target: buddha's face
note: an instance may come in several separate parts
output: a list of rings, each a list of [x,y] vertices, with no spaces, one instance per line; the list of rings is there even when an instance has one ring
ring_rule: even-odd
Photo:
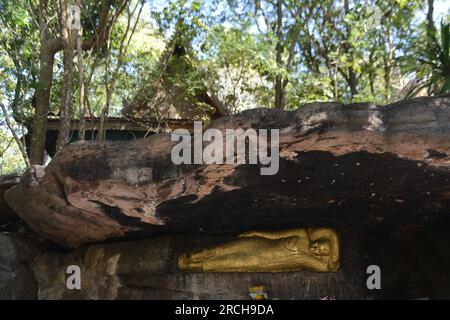
[[[331,253],[331,244],[329,240],[319,240],[321,241],[316,241],[311,244],[310,247],[310,251],[313,255],[320,256],[329,256]]]

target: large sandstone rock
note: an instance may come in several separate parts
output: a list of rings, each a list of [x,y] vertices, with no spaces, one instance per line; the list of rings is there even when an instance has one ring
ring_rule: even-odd
[[[274,110],[251,110],[236,116],[218,119],[208,125],[222,130],[229,128],[280,129],[281,168],[276,176],[261,176],[258,165],[174,165],[170,159],[171,150],[176,142],[171,142],[169,134],[163,134],[128,142],[87,142],[70,145],[57,155],[47,168],[33,167],[24,176],[20,184],[6,192],[7,202],[31,228],[48,239],[67,247],[77,247],[83,244],[119,238],[137,238],[162,233],[191,232],[211,233],[238,232],[254,229],[274,229],[310,225],[322,225],[337,227],[352,223],[358,226],[438,223],[448,221],[450,200],[450,96],[435,98],[422,98],[381,107],[369,104],[346,105],[327,103],[306,105],[293,112]]]
[[[43,247],[42,244],[38,243],[26,236],[16,233],[0,233],[0,299],[37,299],[38,287],[31,268],[31,264],[40,253]]]
[[[0,225],[6,223],[20,219],[15,212],[11,208],[7,203],[4,197],[5,192],[10,188],[18,184],[21,178],[17,176],[4,176],[0,178]]]

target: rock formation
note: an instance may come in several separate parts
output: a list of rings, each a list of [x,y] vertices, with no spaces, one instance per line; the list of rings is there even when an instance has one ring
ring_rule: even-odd
[[[177,268],[177,257],[187,250],[196,249],[230,239],[230,235],[188,235],[157,236],[144,240],[94,245],[77,249],[69,254],[49,253],[40,256],[34,265],[34,269],[39,285],[39,298],[44,299],[249,299],[248,288],[260,285],[266,285],[270,298],[289,299],[318,299],[327,295],[337,298],[357,299],[365,295],[361,273],[358,269],[358,256],[346,260],[342,270],[337,273],[296,272],[292,273],[227,273],[229,274],[179,272]],[[72,264],[79,265],[83,271],[82,290],[67,290],[65,268]],[[350,252],[358,244],[350,244]],[[319,285],[308,285],[315,282]]]
[[[5,191],[14,186],[18,184],[20,177],[16,176],[5,176],[0,178],[0,225],[4,224],[18,220],[18,216],[15,213],[6,202],[4,197]]]
[[[208,126],[223,130],[227,128],[280,128],[280,168],[278,174],[271,176],[261,176],[257,165],[174,165],[170,158],[171,149],[177,143],[171,141],[170,135],[164,134],[128,142],[87,142],[70,145],[57,155],[47,168],[33,167],[22,179],[21,184],[9,190],[6,195],[8,202],[26,223],[39,234],[64,246],[75,247],[84,244],[119,238],[142,237],[154,234],[174,232],[237,232],[255,228],[283,228],[298,224],[325,224],[338,225],[347,221],[358,223],[368,220],[410,223],[421,223],[429,219],[445,221],[450,197],[449,177],[450,147],[450,97],[423,98],[382,107],[366,104],[341,105],[337,104],[312,104],[304,106],[293,112],[273,110],[251,110],[232,117],[225,117],[213,122]]]
[[[0,299],[36,299],[38,296],[38,285],[31,268],[31,264],[45,246],[41,243],[37,242],[29,237],[22,234],[14,233],[0,233]]]
[[[6,201],[36,233],[64,248],[76,248],[87,245],[70,253],[50,252],[39,257],[33,267],[39,286],[39,297],[44,298],[129,298],[246,298],[246,286],[268,284],[275,298],[319,298],[324,294],[340,298],[369,297],[446,297],[450,295],[450,264],[445,249],[450,244],[449,227],[450,187],[450,95],[436,98],[420,98],[388,105],[316,103],[303,106],[293,112],[257,109],[212,121],[207,128],[228,129],[280,129],[280,163],[278,175],[261,176],[259,165],[174,165],[169,157],[174,143],[168,133],[128,142],[86,142],[72,144],[61,151],[46,168],[34,166],[22,178],[20,184],[6,191]],[[345,239],[342,254],[343,268],[336,274],[316,275],[308,273],[280,274],[268,276],[256,273],[244,275],[184,274],[176,270],[176,256],[181,252],[253,229],[273,230],[310,226],[335,228]],[[75,260],[87,274],[85,289],[75,293],[64,290],[64,267]],[[383,265],[385,289],[383,293],[365,292],[366,267],[371,264]],[[292,277],[312,288],[299,290],[288,283]]]

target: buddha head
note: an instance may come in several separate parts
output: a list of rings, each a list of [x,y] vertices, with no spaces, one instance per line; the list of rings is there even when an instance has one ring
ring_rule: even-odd
[[[311,254],[318,256],[327,256],[331,255],[332,250],[331,246],[331,242],[328,240],[318,240],[311,243],[309,250],[310,249]]]

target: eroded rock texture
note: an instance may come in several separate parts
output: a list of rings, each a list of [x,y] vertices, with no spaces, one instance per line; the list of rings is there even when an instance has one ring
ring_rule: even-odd
[[[7,203],[4,197],[5,192],[10,188],[18,184],[21,177],[15,176],[2,176],[0,179],[0,225],[15,221],[19,219],[17,215],[11,208]]]
[[[35,259],[41,252],[43,245],[35,241],[24,235],[16,233],[0,233],[0,299],[37,299],[38,285],[33,275],[31,265]]]
[[[236,235],[187,235],[160,236],[138,241],[94,245],[76,250],[69,254],[48,253],[40,257],[34,265],[34,269],[39,285],[39,299],[249,299],[248,288],[265,284],[270,298],[289,299],[317,299],[327,296],[338,298],[361,298],[364,294],[362,276],[358,268],[358,255],[346,260],[338,273],[317,273],[311,272],[277,273],[180,273],[177,268],[177,258],[183,253],[199,249],[227,240]],[[81,265],[81,290],[67,290],[65,269],[72,264]],[[346,236],[344,253],[357,252],[357,242],[351,241]]]
[[[47,253],[39,257],[35,263],[33,270],[39,285],[39,299],[249,299],[248,292],[250,287],[265,285],[270,299],[319,299],[323,298],[342,299],[448,299],[450,295],[450,262],[447,249],[450,245],[449,224],[431,224],[424,226],[410,224],[388,227],[372,226],[364,229],[349,225],[338,230],[342,236],[341,243],[342,264],[338,271],[331,273],[299,272],[277,273],[202,273],[180,272],[177,267],[177,259],[182,254],[226,242],[235,237],[235,234],[208,235],[192,234],[157,236],[143,240],[94,245],[78,249],[68,254],[58,253]],[[66,267],[74,264],[81,267],[81,290],[68,290],[66,284]],[[381,269],[381,290],[368,290],[366,284],[367,277],[366,270],[369,265],[378,265]]]
[[[26,250],[9,250],[11,238],[0,237],[0,282],[9,297],[33,297],[39,285],[39,298],[146,299],[245,299],[251,286],[266,285],[271,298],[289,299],[350,298],[450,298],[450,262],[448,252],[450,245],[450,97],[416,99],[382,107],[366,104],[310,104],[291,112],[272,110],[251,110],[235,116],[218,119],[208,125],[223,131],[228,128],[280,129],[280,167],[277,175],[261,177],[259,165],[174,165],[169,158],[174,144],[166,134],[128,142],[87,142],[70,145],[57,155],[47,167],[32,167],[22,178],[20,184],[6,191],[6,201],[35,232],[63,247],[79,248],[70,252],[52,251],[39,256],[33,264],[33,277],[28,266],[37,255]],[[259,273],[179,273],[176,261],[180,254],[226,241],[245,231],[262,229],[271,230],[310,226],[335,228],[342,237],[341,268],[337,273],[322,274],[306,272],[273,274]],[[66,267],[74,263],[82,268],[82,290],[68,290],[66,286]],[[366,285],[366,267],[373,264],[381,266],[382,290],[368,291]],[[23,269],[21,278],[33,284],[27,292],[13,275]],[[23,258],[9,252],[23,252]]]
[[[8,202],[28,225],[41,235],[64,246],[72,247],[111,239],[141,237],[162,233],[187,232],[238,232],[257,228],[272,229],[311,225],[325,225],[337,227],[347,223],[361,224],[398,223],[424,224],[428,221],[447,221],[449,217],[450,188],[448,182],[450,175],[450,97],[423,98],[382,107],[369,104],[344,105],[328,103],[306,105],[293,112],[273,110],[251,110],[235,116],[222,118],[213,122],[208,126],[223,130],[227,128],[280,129],[280,168],[277,175],[261,177],[258,165],[174,165],[170,159],[171,148],[177,143],[170,141],[170,135],[164,134],[128,142],[87,142],[70,145],[57,155],[47,168],[33,167],[22,179],[21,184],[9,190],[6,195]]]

